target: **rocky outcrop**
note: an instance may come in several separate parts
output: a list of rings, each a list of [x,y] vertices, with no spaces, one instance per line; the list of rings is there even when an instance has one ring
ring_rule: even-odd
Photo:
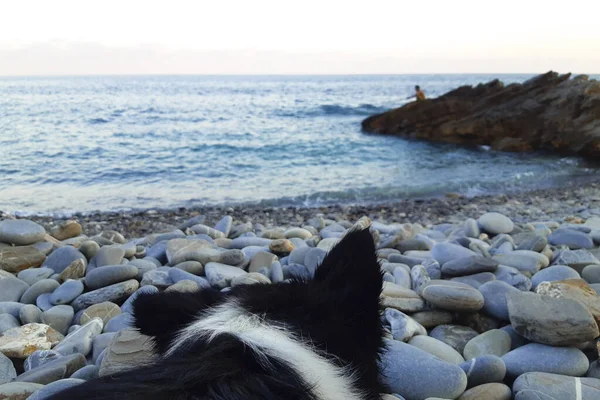
[[[521,84],[511,84],[506,86],[498,80],[475,86],[462,86],[435,99],[410,103],[400,108],[367,118],[362,123],[363,130],[370,133],[398,135],[405,137],[441,142],[470,145],[488,145],[497,150],[514,151],[552,150],[568,154],[579,154],[591,157],[600,157],[600,82],[582,75],[571,78],[571,74],[559,75],[553,71],[533,78]]]

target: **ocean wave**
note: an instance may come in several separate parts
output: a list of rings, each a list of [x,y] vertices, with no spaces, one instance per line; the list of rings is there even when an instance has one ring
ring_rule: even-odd
[[[94,125],[100,124],[104,124],[109,123],[109,121],[103,118],[94,118],[89,120],[88,119],[88,123]]]
[[[341,116],[368,116],[385,112],[388,108],[377,106],[370,104],[361,104],[357,106],[347,106],[335,104],[324,104],[317,107],[301,110],[294,111],[284,110],[279,110],[276,112],[276,116],[281,117],[288,117],[301,118],[306,117]]]

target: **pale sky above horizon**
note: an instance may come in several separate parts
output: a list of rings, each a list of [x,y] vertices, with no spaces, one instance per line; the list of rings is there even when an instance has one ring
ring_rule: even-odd
[[[552,69],[562,72],[600,73],[600,0],[547,1],[517,0],[496,1],[474,0],[435,1],[375,0],[366,1],[306,0],[295,2],[281,0],[157,1],[119,0],[21,0],[17,1],[0,1],[0,75],[239,73],[277,74],[300,73],[479,73],[543,72]]]

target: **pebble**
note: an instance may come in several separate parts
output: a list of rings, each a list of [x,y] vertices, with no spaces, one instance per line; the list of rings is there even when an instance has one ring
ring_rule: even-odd
[[[82,282],[78,280],[69,279],[53,291],[50,297],[50,302],[55,305],[61,305],[68,304],[84,292],[84,286]]]
[[[10,277],[0,277],[0,302],[6,302],[4,301],[14,302],[18,302],[23,294],[29,289],[30,285],[23,281],[19,279],[15,278],[11,276]]]
[[[30,356],[26,358],[23,364],[24,371],[28,371],[37,368],[47,363],[55,360],[63,356],[62,355],[52,350],[37,350],[30,355]]]
[[[238,276],[232,279],[231,286],[234,287],[239,285],[256,284],[270,284],[271,282],[269,278],[257,272],[250,272],[250,273],[243,275]]]
[[[121,314],[121,310],[119,306],[109,301],[108,301],[97,304],[95,304],[85,309],[79,318],[78,323],[83,325],[95,318],[100,318],[105,326],[111,318],[113,318]]]
[[[7,219],[0,222],[0,242],[8,243],[20,246],[29,245],[44,240],[46,232],[42,226],[32,221],[24,219],[17,219],[13,220]]]
[[[558,299],[533,293],[516,292],[508,292],[507,297],[507,302],[511,324],[516,332],[530,340],[540,343],[552,345],[572,345],[592,340],[600,335],[596,322],[591,314],[584,305],[574,300],[562,298]]]
[[[54,292],[60,285],[58,282],[52,279],[44,279],[37,282],[30,287],[21,297],[20,302],[26,304],[35,304],[38,297],[43,294],[50,293]]]
[[[82,354],[77,353],[66,356],[55,356],[44,362],[34,366],[18,377],[17,381],[37,383],[46,385],[56,381],[71,377],[72,374],[86,365],[86,359]]]
[[[123,259],[125,255],[125,250],[120,246],[116,246],[104,246],[100,248],[95,257],[96,261],[96,267],[100,267],[112,265],[119,265]]]
[[[63,335],[67,335],[67,331],[70,326],[74,316],[74,311],[72,307],[67,305],[57,305],[46,311],[42,313],[40,318],[42,323],[48,325]]]
[[[51,276],[55,273],[53,269],[43,267],[41,268],[34,268],[26,269],[18,273],[17,278],[25,282],[30,285],[34,285],[38,281],[49,278]]]
[[[86,356],[92,351],[92,341],[94,337],[102,333],[103,323],[100,318],[94,318],[64,338],[53,350],[65,356],[76,353],[80,353]]]
[[[497,268],[499,264],[498,262],[492,259],[479,256],[473,256],[469,257],[456,259],[447,262],[442,265],[441,270],[442,273],[449,276],[461,276],[474,274],[482,272],[494,272]]]
[[[448,345],[437,339],[424,335],[419,335],[411,338],[407,343],[427,352],[439,358],[440,359],[452,364],[461,364],[466,361],[461,354]]]
[[[134,319],[132,314],[127,313],[122,313],[110,319],[106,324],[103,330],[104,333],[108,333],[117,332],[127,328],[133,327],[134,323]]]
[[[530,279],[521,273],[515,268],[503,265],[499,265],[498,269],[494,273],[496,280],[505,282],[521,291],[528,291],[532,288],[532,283]]]
[[[584,305],[598,323],[600,323],[600,298],[596,292],[582,279],[568,279],[570,280],[551,282],[543,282],[539,284],[536,290],[536,293],[543,295],[561,299],[571,299],[579,302]]]
[[[88,365],[78,370],[71,375],[71,378],[76,379],[81,379],[86,381],[94,379],[98,377],[99,367],[95,365]]]
[[[425,302],[417,293],[412,290],[404,288],[394,283],[388,282],[384,282],[381,296],[382,306],[389,307],[405,312],[416,312],[425,309]]]
[[[63,335],[53,329],[47,325],[33,323],[11,329],[5,332],[0,338],[0,352],[7,356],[12,358],[25,359],[32,353],[37,350],[49,350],[63,339]]]
[[[384,317],[390,329],[393,338],[396,340],[405,342],[417,335],[427,335],[427,332],[425,328],[410,317],[402,312],[391,308],[387,308],[384,313]]]
[[[594,247],[593,239],[588,235],[584,233],[571,229],[559,228],[552,233],[548,237],[548,242],[553,245],[558,246],[564,245],[574,250],[577,249],[590,249]]]
[[[587,371],[589,366],[589,362],[586,356],[581,350],[571,347],[557,347],[545,345],[537,343],[531,343],[511,351],[502,357],[506,365],[507,374],[516,377],[528,372],[544,372],[572,376],[583,376]]]
[[[137,276],[138,272],[138,268],[133,265],[125,264],[127,265],[113,265],[99,266],[86,274],[85,281],[87,287],[91,289],[97,289],[128,280]]]
[[[65,246],[56,249],[47,257],[42,266],[53,269],[56,273],[60,273],[64,271],[71,263],[78,259],[81,259],[87,267],[87,260],[81,252],[75,248],[70,246]]]
[[[505,254],[501,254],[493,256],[493,259],[497,261],[502,265],[510,266],[522,272],[531,276],[538,272],[542,268],[549,266],[549,261],[547,257],[542,254],[536,252],[525,250],[516,250]]]
[[[512,393],[511,389],[507,386],[503,384],[499,383],[488,383],[466,390],[457,400],[479,400],[483,399],[490,400],[512,400]]]
[[[178,268],[171,268],[168,272],[168,276],[172,282],[177,283],[183,280],[194,281],[199,288],[209,288],[210,286],[209,281],[203,277],[197,276]]]
[[[600,283],[600,265],[591,265],[587,266],[582,270],[581,277],[589,283],[591,284]],[[569,278],[565,278],[563,279],[567,279]]]
[[[21,326],[18,320],[13,315],[9,314],[0,314],[0,335],[2,335],[7,330]]]
[[[44,385],[26,382],[11,382],[0,385],[0,399],[13,400],[25,400],[29,398],[33,394],[44,387]]]
[[[243,269],[220,263],[211,262],[205,265],[205,269],[206,277],[211,286],[215,288],[222,289],[226,287],[230,286],[232,279],[238,276],[248,274]]]
[[[398,266],[393,269],[393,275],[395,283],[400,286],[406,289],[411,289],[412,279],[410,274],[410,270],[406,268]],[[390,264],[391,265],[398,265],[396,264]]]
[[[486,213],[479,217],[477,221],[480,228],[484,231],[488,233],[493,235],[502,234],[502,233],[507,234],[512,232],[514,228],[514,224],[511,219],[499,213],[494,212]]]
[[[499,320],[509,321],[509,317],[506,294],[512,292],[521,292],[516,288],[503,281],[495,280],[483,284],[478,288],[484,298],[484,302],[483,311],[490,316]]]
[[[84,254],[87,259],[91,259],[96,255],[100,248],[99,244],[96,242],[92,240],[86,240],[79,245],[79,249],[82,254]]]
[[[535,290],[540,283],[544,281],[550,281],[548,282],[559,281],[569,279],[576,279],[580,278],[579,273],[570,267],[561,265],[554,265],[540,271],[534,275],[533,275],[531,279],[532,283],[532,288]]]
[[[471,328],[463,326],[447,324],[445,325],[438,325],[430,332],[430,336],[439,340],[447,344],[461,354],[462,354],[465,346],[470,340],[478,335],[478,332]]]
[[[398,393],[407,400],[421,400],[430,397],[437,397],[449,399],[454,399],[463,393],[467,385],[467,376],[459,366],[445,362],[427,352],[403,342],[387,340],[386,349],[382,354],[381,365],[381,374],[383,383],[389,387],[393,392]]]
[[[76,280],[81,278],[85,276],[86,268],[85,262],[80,259],[76,259],[60,273],[60,281],[64,282],[70,279]]]
[[[429,329],[439,325],[448,324],[453,321],[453,313],[446,311],[437,310],[426,310],[418,312],[411,314],[412,318],[426,328]]]
[[[511,351],[511,338],[509,334],[502,330],[498,329],[492,329],[477,336],[470,340],[465,346],[463,352],[464,358],[467,360],[486,355],[494,355],[500,357]]]
[[[600,265],[600,261],[591,253],[588,250],[582,249],[578,250],[559,250],[555,257],[554,257],[552,261],[554,265],[566,265],[574,269],[580,273],[586,266],[591,265]]]
[[[531,235],[517,245],[516,250],[528,250],[537,252],[541,252],[545,248],[548,243],[547,237],[536,235]]]
[[[15,369],[12,361],[7,357],[4,354],[0,353],[0,385],[10,382],[16,379],[17,373]]]
[[[101,363],[99,376],[104,376],[128,369],[135,365],[146,363],[150,361],[154,358],[152,350],[152,342],[149,337],[141,334],[136,330],[132,329],[125,329],[117,333],[104,351],[104,358]],[[97,358],[100,360],[101,356]]]
[[[439,262],[442,267],[446,263],[453,260],[458,259],[472,257],[477,255],[473,251],[459,245],[447,242],[442,242],[444,243],[439,243],[433,246],[431,250],[431,254],[435,260]]]
[[[501,382],[504,380],[506,373],[506,366],[502,358],[494,355],[483,355],[469,360],[459,365],[467,375],[468,383],[467,388],[494,382]]]
[[[484,299],[482,295],[479,291],[468,285],[459,282],[439,280],[431,280],[420,287],[417,292],[427,301],[440,309],[463,312],[472,312],[480,310],[484,304]]]
[[[24,246],[22,247],[18,247],[0,248],[0,270],[12,273],[17,273],[28,268],[34,268],[38,267],[46,260],[46,256],[35,248],[31,246]]]
[[[492,281],[497,280],[494,274],[490,272],[484,272],[471,275],[466,275],[461,277],[457,277],[451,278],[452,281],[461,282],[471,286],[476,289],[479,289],[482,284]]]
[[[79,379],[67,378],[49,384],[45,386],[31,395],[27,400],[43,400],[50,399],[53,395],[69,388],[80,384],[86,381]]]
[[[520,375],[514,382],[513,387],[513,391],[516,400],[595,400],[600,398],[600,379],[590,378],[578,378],[551,373],[537,372],[531,372]]]
[[[0,314],[4,314],[5,313],[10,314],[15,317],[19,317],[20,311],[25,305],[21,303],[13,302],[0,302]]]
[[[431,280],[428,273],[426,269],[423,265],[418,264],[413,266],[410,271],[411,286],[413,290],[418,290],[424,285]]]
[[[141,287],[151,285],[156,287],[160,289],[166,289],[174,283],[169,276],[168,271],[170,270],[166,267],[167,270],[158,269],[156,270],[151,270],[145,273],[140,283]]]
[[[49,293],[45,293],[39,296],[38,296],[35,303],[38,308],[43,312],[48,310],[54,306],[51,302],[50,300],[51,294]]]
[[[135,280],[127,280],[129,281],[122,282],[89,292],[83,294],[77,297],[71,304],[76,311],[89,307],[91,305],[100,303],[106,301],[119,302],[128,297],[139,288],[139,283]]]

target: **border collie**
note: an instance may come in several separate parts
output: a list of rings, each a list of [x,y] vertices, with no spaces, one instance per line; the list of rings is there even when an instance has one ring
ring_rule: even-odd
[[[151,337],[158,357],[154,363],[95,379],[53,395],[51,400],[160,399],[190,400],[379,400],[383,388],[379,380],[378,361],[383,345],[379,298],[382,287],[382,278],[372,236],[368,229],[350,231],[330,252],[316,271],[313,280],[297,280],[275,284],[240,285],[225,293],[208,289],[193,293],[171,292],[139,295],[134,302],[135,327],[142,333]]]

